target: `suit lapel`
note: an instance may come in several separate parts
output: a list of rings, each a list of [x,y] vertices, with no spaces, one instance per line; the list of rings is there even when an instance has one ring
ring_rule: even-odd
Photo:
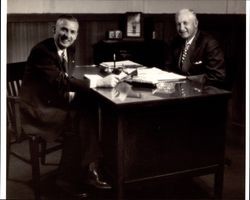
[[[185,67],[188,72],[192,67],[194,61],[198,59],[197,58],[199,54],[200,48],[201,50],[200,39],[200,32],[198,31],[193,41],[192,42],[190,47],[189,48],[187,56],[187,61],[185,63]]]
[[[193,43],[192,41],[192,43],[190,51],[190,59],[191,63],[196,60],[196,59],[199,54],[198,52],[199,52],[201,48],[200,41],[200,32],[197,32],[196,38],[195,36]]]
[[[57,63],[57,65],[56,65],[59,69],[60,71],[64,71],[62,64],[61,58],[59,57],[55,43],[54,38],[51,38],[49,45],[50,44],[51,53],[52,53],[54,58],[56,59]]]
[[[68,72],[70,77],[72,74],[73,70],[75,66],[74,54],[74,50],[72,48],[68,48],[67,50],[68,60],[68,67],[69,71]]]

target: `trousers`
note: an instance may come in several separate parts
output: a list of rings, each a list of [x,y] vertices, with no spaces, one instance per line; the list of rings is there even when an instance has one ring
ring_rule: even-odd
[[[71,106],[70,106],[68,118],[63,135],[63,143],[62,154],[59,169],[59,176],[63,179],[70,181],[78,181],[79,178],[83,177],[86,172],[88,165],[92,162],[98,162],[102,156],[99,143],[98,130],[98,104],[94,101],[89,101],[85,99],[80,97],[76,97],[76,100],[73,101]]]

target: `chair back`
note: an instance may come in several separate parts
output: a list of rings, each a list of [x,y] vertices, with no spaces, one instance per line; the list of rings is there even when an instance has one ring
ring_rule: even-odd
[[[17,63],[13,63],[7,64],[7,128],[8,132],[10,132],[14,134],[16,140],[20,139],[22,133],[20,117],[19,104],[19,92],[21,87],[23,75],[24,73],[26,62],[19,62]]]
[[[15,63],[7,64],[7,170],[9,169],[10,157],[10,153],[25,162],[31,164],[32,172],[32,187],[33,185],[35,199],[40,200],[40,162],[44,165],[49,163],[46,163],[46,155],[52,152],[62,149],[62,144],[60,140],[52,142],[47,147],[47,141],[38,136],[34,134],[24,134],[22,129],[21,122],[20,110],[19,106],[20,102],[19,94],[21,86],[26,64],[26,62]],[[29,159],[26,158],[18,152],[11,151],[11,144],[16,143],[20,143],[25,139],[29,139],[29,152],[30,156]],[[16,141],[11,141],[14,137]],[[8,170],[7,175],[8,177]]]

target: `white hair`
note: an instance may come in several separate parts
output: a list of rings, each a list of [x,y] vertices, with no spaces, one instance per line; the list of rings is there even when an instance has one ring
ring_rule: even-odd
[[[191,14],[189,15],[193,17],[191,18],[193,18],[195,23],[198,23],[198,20],[195,12],[194,11],[194,10],[186,8],[184,8],[180,10],[176,13],[175,18],[176,20],[178,16],[182,13]]]

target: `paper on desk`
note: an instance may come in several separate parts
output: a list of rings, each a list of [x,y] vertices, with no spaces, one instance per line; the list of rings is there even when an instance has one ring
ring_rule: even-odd
[[[124,79],[129,75],[124,72],[121,72],[118,76],[119,80],[122,80]]]
[[[186,79],[186,76],[184,76],[171,72],[164,71],[158,68],[154,67],[152,68],[138,68],[137,71],[137,76],[135,76],[133,77],[133,81],[135,81],[149,83],[155,84],[161,81],[176,81]]]
[[[128,60],[123,60],[125,61],[116,61],[115,63],[115,67],[118,68],[134,68],[141,67],[142,65],[138,63]],[[114,61],[110,61],[112,62],[104,62],[100,63],[101,66],[109,68],[113,68],[114,66]]]
[[[90,80],[90,87],[95,87],[98,80],[103,78],[103,77],[97,74],[85,74],[84,77]],[[122,72],[118,75],[117,76],[119,79],[121,81],[127,78],[129,75],[126,71],[126,73],[124,72]]]
[[[103,77],[97,74],[84,74],[85,77],[92,81],[92,80],[95,81],[102,78]]]
[[[95,82],[103,77],[97,74],[85,74],[84,77],[85,77],[91,81],[91,82]],[[116,76],[121,80],[125,79],[128,75],[134,71],[135,69],[131,71],[130,70],[128,71],[126,70],[122,71],[119,75]]]

